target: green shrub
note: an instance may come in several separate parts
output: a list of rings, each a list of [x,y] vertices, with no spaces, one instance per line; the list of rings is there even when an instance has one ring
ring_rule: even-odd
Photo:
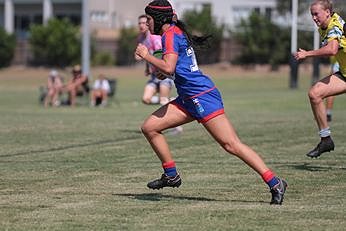
[[[30,27],[30,36],[29,41],[31,46],[33,57],[32,63],[38,65],[44,65],[65,67],[74,63],[79,63],[81,54],[81,41],[78,28],[71,23],[66,19],[59,20],[57,19],[51,19],[46,26],[42,25],[34,25]]]
[[[95,66],[99,65],[106,66],[110,66],[115,64],[115,61],[111,54],[108,52],[99,52],[95,54],[92,60],[92,64]]]
[[[0,68],[6,67],[10,65],[13,58],[16,44],[15,36],[14,35],[10,35],[2,28],[0,28]]]
[[[250,15],[249,19],[243,19],[237,27],[238,31],[234,34],[236,39],[242,46],[241,54],[236,58],[235,62],[241,64],[271,64],[274,70],[278,64],[288,63],[290,55],[290,32],[288,28],[281,28],[273,23],[266,17],[255,12]]]
[[[198,50],[196,48],[196,55],[198,59],[198,63],[202,64],[215,63],[219,61],[220,54],[221,50],[221,43],[223,35],[224,25],[218,26],[215,20],[211,14],[211,5],[205,5],[201,11],[186,11],[183,16],[183,20],[186,24],[188,28],[187,29],[193,33],[191,34],[202,35],[212,35],[208,42],[209,42],[208,47]]]
[[[121,33],[120,37],[118,41],[118,48],[116,54],[116,64],[121,66],[126,65],[130,65],[135,63],[134,55],[134,51],[137,45],[136,40],[138,32],[135,28],[123,28],[122,30],[121,28]]]

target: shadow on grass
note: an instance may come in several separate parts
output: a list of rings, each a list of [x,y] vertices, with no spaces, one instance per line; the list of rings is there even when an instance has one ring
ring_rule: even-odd
[[[142,134],[142,132],[138,129],[122,129],[120,130],[116,130],[122,133],[131,133],[138,134]]]
[[[122,196],[127,197],[133,199],[149,201],[160,201],[163,199],[173,199],[182,200],[201,201],[217,201],[217,200],[204,197],[195,197],[181,196],[167,195],[160,193],[141,193],[137,194],[131,193],[125,193],[121,194],[112,194],[118,196]]]
[[[327,166],[315,165],[308,163],[304,163],[300,164],[288,165],[287,166],[297,170],[308,171],[314,172],[323,171],[338,170],[346,170],[346,167],[338,166]]]
[[[111,140],[102,140],[93,142],[77,144],[68,145],[55,148],[50,148],[39,150],[32,150],[21,152],[20,152],[9,154],[0,155],[0,159],[2,157],[4,157],[22,156],[26,155],[43,153],[48,152],[60,151],[65,150],[82,147],[86,147],[90,146],[106,144],[112,143],[116,143],[126,141],[135,140],[140,138],[141,140],[142,138],[142,136],[135,136],[131,137],[127,137],[119,139]]]
[[[199,201],[208,202],[212,201],[217,202],[232,202],[249,203],[253,204],[254,203],[265,203],[267,204],[269,202],[261,201],[255,201],[235,200],[219,200],[210,198],[202,197],[181,196],[170,195],[166,195],[161,193],[141,193],[137,194],[131,193],[123,193],[121,194],[114,194],[112,195],[127,197],[131,199],[141,200],[148,201],[160,201],[163,199],[185,200],[192,201]]]

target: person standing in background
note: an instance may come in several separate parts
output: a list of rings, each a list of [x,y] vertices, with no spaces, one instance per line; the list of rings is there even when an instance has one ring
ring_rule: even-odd
[[[163,105],[169,102],[170,95],[174,82],[170,79],[166,79],[162,80],[158,79],[155,72],[155,67],[145,61],[145,75],[150,77],[145,86],[142,98],[142,102],[146,104],[159,104]],[[144,44],[148,49],[151,55],[156,51],[160,51],[162,47],[161,42],[161,35],[155,35],[151,34],[148,28],[146,15],[140,15],[138,18],[138,24],[139,34],[137,39],[137,43]],[[135,56],[136,60],[140,62],[141,58]],[[155,95],[158,94],[158,97]]]

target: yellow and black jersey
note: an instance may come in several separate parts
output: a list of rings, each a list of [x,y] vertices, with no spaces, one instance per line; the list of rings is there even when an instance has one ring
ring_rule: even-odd
[[[346,40],[344,28],[345,24],[345,22],[337,13],[333,13],[330,21],[327,28],[325,29],[319,28],[319,32],[321,36],[321,45],[324,46],[330,41],[334,40],[335,39],[338,41],[339,45],[339,50],[337,54],[335,56],[336,59],[339,64],[340,71],[346,78]]]

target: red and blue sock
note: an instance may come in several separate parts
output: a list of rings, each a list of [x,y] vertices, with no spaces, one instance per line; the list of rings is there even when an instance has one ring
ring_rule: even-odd
[[[170,162],[163,163],[162,166],[164,170],[164,172],[167,176],[171,176],[173,177],[177,175],[177,173],[176,166],[174,161],[170,161]]]
[[[275,176],[275,174],[270,170],[268,170],[262,174],[262,179],[266,182],[270,189],[272,189],[275,185],[279,184],[279,180],[277,176]]]

